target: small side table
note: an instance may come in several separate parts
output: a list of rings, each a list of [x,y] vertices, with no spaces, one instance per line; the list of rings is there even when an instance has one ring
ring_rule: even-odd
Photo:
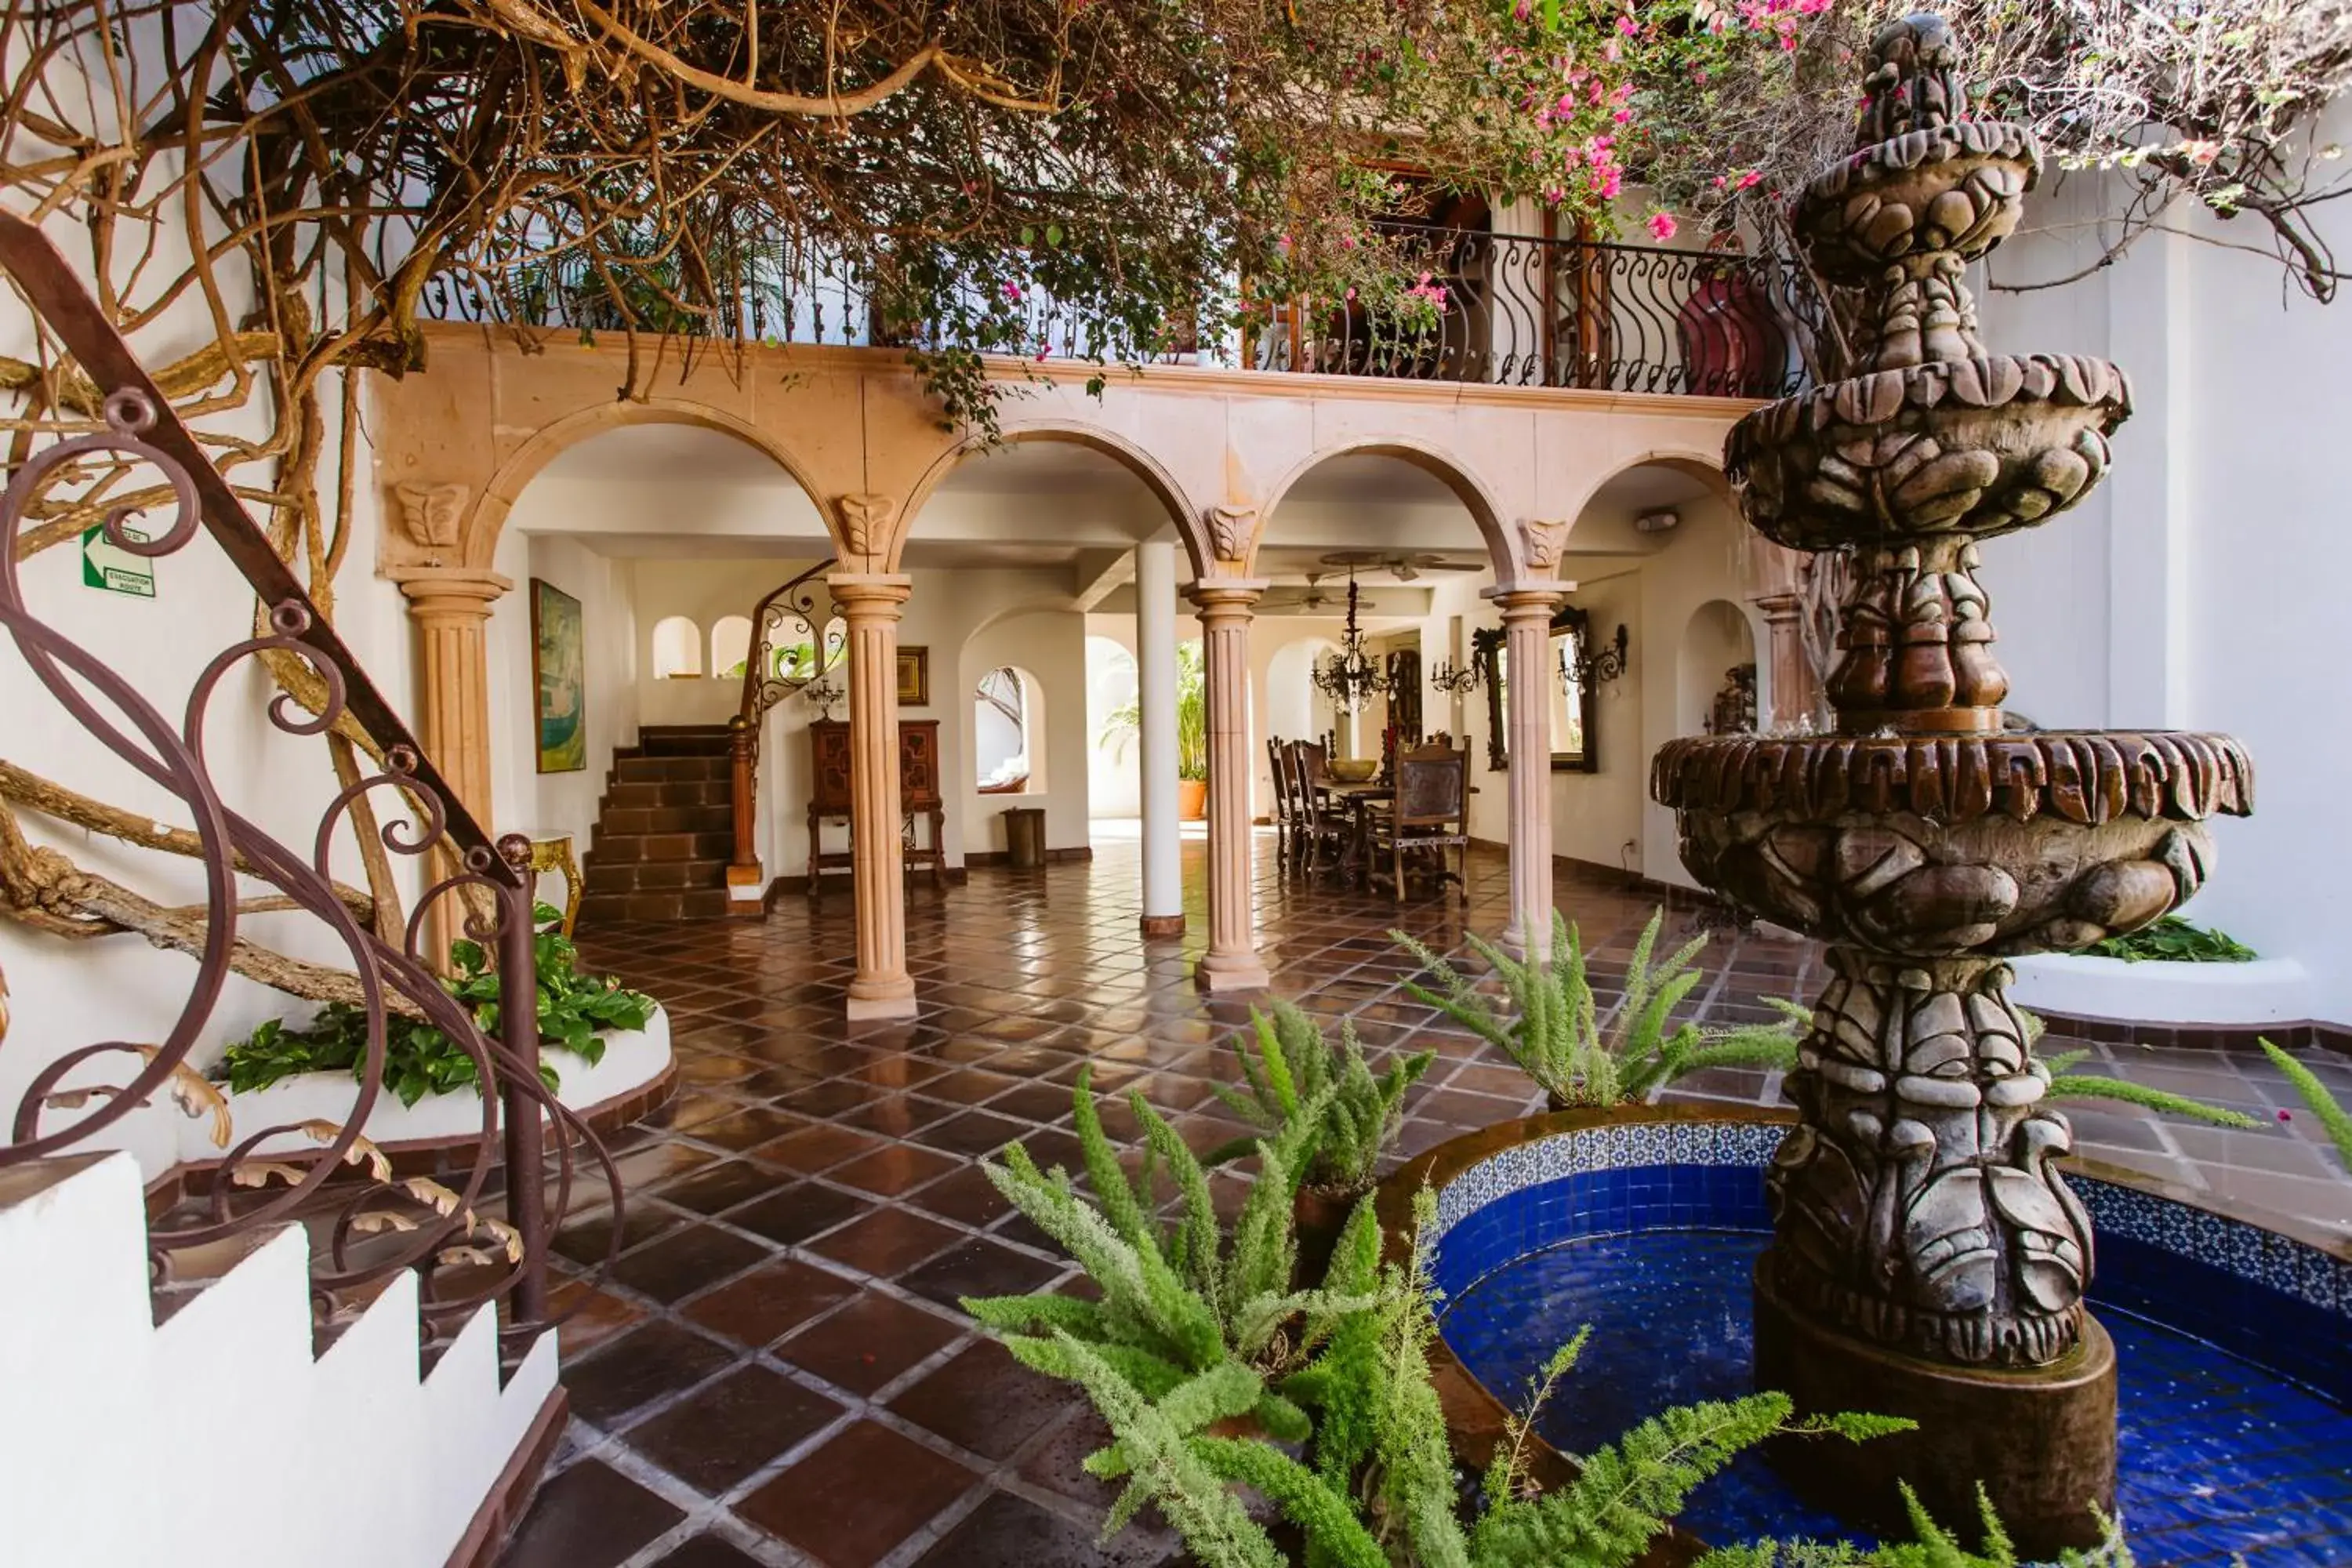
[[[583,880],[573,849],[573,837],[567,830],[528,830],[525,835],[530,843],[529,867],[534,877],[542,872],[562,873],[567,885],[561,926],[562,933],[569,939],[573,933],[582,900]]]

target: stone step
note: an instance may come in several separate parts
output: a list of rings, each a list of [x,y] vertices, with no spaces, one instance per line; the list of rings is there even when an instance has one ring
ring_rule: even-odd
[[[626,921],[656,921],[723,919],[729,914],[729,897],[724,888],[713,889],[590,895],[583,898],[580,919],[583,924],[603,924]]]
[[[615,783],[604,793],[599,812],[617,809],[731,807],[733,792],[731,783],[724,778],[715,780]]]
[[[583,858],[583,866],[608,865],[645,862],[671,862],[728,857],[733,852],[732,832],[714,830],[688,833],[607,835],[601,824],[592,831],[591,846]]]
[[[641,726],[638,744],[617,754],[655,757],[728,755],[730,748],[730,732],[726,726]]]
[[[616,756],[613,772],[608,776],[608,784],[639,783],[723,781],[731,778],[731,756],[723,754],[716,756],[690,755]]]
[[[587,864],[583,868],[585,896],[650,891],[671,891],[725,887],[726,857],[668,861],[647,861]]]
[[[601,813],[597,826],[608,835],[668,833],[731,832],[732,826],[731,804],[719,805],[684,807],[670,806],[609,808]]]

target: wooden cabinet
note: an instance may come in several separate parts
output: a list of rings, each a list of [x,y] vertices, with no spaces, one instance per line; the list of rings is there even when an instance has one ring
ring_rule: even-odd
[[[935,885],[943,881],[943,797],[938,720],[901,720],[898,726],[898,762],[903,853],[908,866],[929,865]],[[827,822],[852,823],[852,745],[848,722],[825,719],[810,723],[812,795],[807,813],[809,841],[808,889],[814,898],[825,873],[855,869],[852,850],[824,851],[821,845],[821,829]],[[929,822],[928,837],[917,834],[917,818]]]

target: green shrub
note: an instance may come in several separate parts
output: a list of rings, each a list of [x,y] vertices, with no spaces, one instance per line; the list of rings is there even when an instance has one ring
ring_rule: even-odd
[[[1235,1045],[1246,1082],[1242,1089],[1218,1083],[1214,1092],[1236,1114],[1265,1135],[1279,1135],[1293,1126],[1310,1105],[1322,1104],[1321,1122],[1312,1155],[1299,1179],[1302,1185],[1347,1198],[1369,1191],[1376,1179],[1380,1157],[1402,1128],[1403,1094],[1430,1067],[1435,1054],[1427,1050],[1396,1061],[1375,1078],[1350,1020],[1342,1022],[1336,1047],[1309,1016],[1291,1003],[1276,1001],[1268,1014],[1251,1010],[1255,1052],[1248,1037]],[[1244,1156],[1255,1147],[1255,1139],[1244,1137],[1211,1153],[1207,1164]]]
[[[2099,942],[2084,951],[2091,954],[2135,963],[2147,961],[2205,963],[2244,963],[2256,959],[2256,952],[2221,931],[2202,929],[2177,915],[2167,915],[2148,926]]]
[[[1640,1101],[1679,1076],[1714,1067],[1780,1065],[1794,1039],[1782,1025],[1709,1031],[1687,1022],[1669,1032],[1666,1021],[1704,975],[1693,963],[1707,939],[1698,935],[1657,964],[1651,961],[1665,912],[1661,908],[1648,921],[1628,963],[1623,999],[1605,1033],[1601,1028],[1578,929],[1555,911],[1551,952],[1544,961],[1521,963],[1474,932],[1465,942],[1500,977],[1507,1005],[1502,1007],[1444,959],[1404,931],[1390,933],[1444,989],[1433,991],[1414,979],[1405,982],[1407,994],[1452,1018],[1509,1056],[1560,1107],[1606,1107]]]
[[[579,973],[576,946],[555,930],[541,929],[535,936],[538,1026],[541,1047],[566,1050],[593,1066],[605,1048],[598,1031],[642,1029],[656,1008],[654,1000],[609,978]],[[305,1026],[292,1027],[283,1020],[265,1020],[247,1038],[232,1044],[210,1075],[238,1092],[262,1089],[299,1073],[342,1070],[362,1077],[368,1048],[368,1016],[363,1008],[330,1002]],[[468,1052],[432,1024],[397,1015],[386,1016],[383,1084],[406,1107],[428,1095],[479,1087],[478,1063]],[[442,982],[453,997],[470,1005],[477,1026],[495,1039],[499,1030],[499,978],[480,943],[460,939],[449,948],[455,977]],[[559,910],[537,903],[532,919],[542,929],[561,921]],[[540,1074],[551,1092],[561,1082],[555,1068],[542,1061]]]

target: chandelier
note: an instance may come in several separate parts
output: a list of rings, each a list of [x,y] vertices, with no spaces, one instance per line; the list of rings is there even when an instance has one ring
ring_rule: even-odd
[[[1360,591],[1352,564],[1349,570],[1348,605],[1339,651],[1318,662],[1310,675],[1315,687],[1328,696],[1339,710],[1354,714],[1373,696],[1389,696],[1391,685],[1386,674],[1366,648],[1364,637],[1359,624]]]

